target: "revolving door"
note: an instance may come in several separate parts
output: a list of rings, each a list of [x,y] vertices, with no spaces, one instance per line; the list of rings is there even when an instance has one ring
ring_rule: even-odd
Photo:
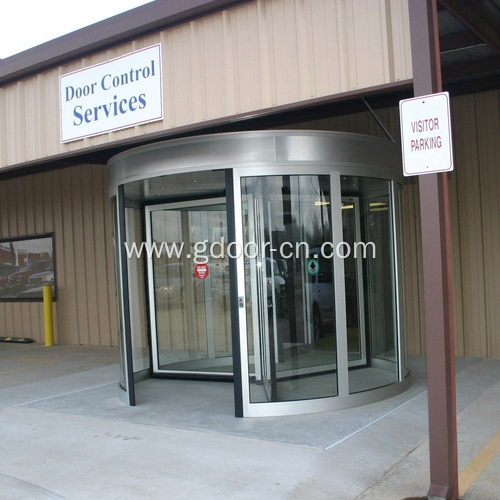
[[[229,297],[229,268],[223,245],[227,238],[227,219],[224,198],[155,205],[145,208],[148,248],[156,248],[156,252],[148,260],[148,275],[153,373],[216,376],[232,376],[232,348]],[[202,279],[194,274],[194,268],[201,264],[208,275]],[[207,255],[212,247],[212,259]],[[221,247],[215,253],[215,244]]]
[[[372,402],[398,393],[410,385],[404,355],[403,310],[400,293],[399,208],[400,175],[398,147],[380,139],[341,133],[284,131],[225,134],[171,141],[138,148],[114,157],[110,162],[110,194],[116,210],[117,283],[122,300],[120,313],[122,366],[121,395],[131,405],[137,381],[149,376],[233,379],[236,416],[270,416],[323,411]]]

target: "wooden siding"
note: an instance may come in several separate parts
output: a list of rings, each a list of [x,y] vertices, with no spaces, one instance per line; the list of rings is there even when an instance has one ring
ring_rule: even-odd
[[[105,166],[84,165],[75,167],[0,181],[0,237],[4,238],[54,232],[54,243],[57,289],[57,300],[54,304],[54,330],[56,343],[111,346],[117,345],[117,322],[110,201],[107,194],[107,175]],[[39,342],[44,342],[43,306],[42,302],[0,302],[0,336],[28,337]]]
[[[217,119],[338,94],[364,88],[410,79],[411,71],[407,0],[256,0],[251,2],[123,44],[4,86],[0,88],[0,168],[119,140]],[[59,101],[59,76],[83,68],[99,63],[157,43],[162,44],[163,74],[164,120],[109,133],[65,144],[60,144]]]

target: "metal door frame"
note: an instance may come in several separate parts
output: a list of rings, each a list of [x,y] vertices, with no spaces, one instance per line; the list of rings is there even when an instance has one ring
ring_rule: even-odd
[[[348,363],[347,348],[347,325],[346,320],[344,266],[343,259],[333,258],[335,310],[337,333],[337,374],[338,396],[296,401],[250,403],[249,375],[249,360],[248,356],[245,277],[245,269],[244,256],[235,259],[237,283],[237,293],[240,305],[238,309],[238,314],[241,373],[242,416],[260,416],[289,415],[308,412],[326,411],[332,408],[332,400],[336,401],[340,398],[349,399]],[[330,166],[311,168],[305,175],[303,167],[291,167],[287,164],[280,167],[274,165],[272,170],[261,167],[233,168],[234,221],[235,225],[235,242],[238,248],[244,248],[243,223],[242,219],[243,203],[241,192],[241,179],[247,177],[278,176],[289,175],[293,176],[308,175],[328,175],[330,179],[330,195],[332,222],[332,242],[335,246],[343,240],[341,205],[341,190],[340,173]]]
[[[364,289],[363,285],[364,281],[364,275],[365,271],[361,259],[355,260],[356,272],[358,312],[359,316],[360,339],[361,359],[349,362],[349,367],[362,366],[367,364],[367,353],[366,330],[365,304]],[[359,196],[352,196],[342,196],[341,202],[348,201],[353,203],[354,207],[354,221],[355,225],[354,229],[355,235],[355,241],[362,241],[361,235],[362,237],[360,214],[360,203]]]
[[[154,280],[153,259],[147,259],[147,280],[151,342],[152,364],[152,370],[153,374],[169,375],[194,375],[202,377],[205,376],[212,378],[219,376],[225,378],[233,376],[233,373],[225,372],[210,372],[183,370],[165,370],[159,368],[159,360],[156,311],[156,296],[154,286]],[[192,207],[205,207],[219,205],[224,205],[226,213],[226,221],[228,219],[226,198],[202,198],[194,200],[178,202],[169,202],[158,204],[146,205],[144,208],[144,223],[146,231],[146,241],[147,245],[152,245],[152,225],[151,216],[152,212],[184,209],[188,209]],[[186,251],[184,246],[183,251]]]

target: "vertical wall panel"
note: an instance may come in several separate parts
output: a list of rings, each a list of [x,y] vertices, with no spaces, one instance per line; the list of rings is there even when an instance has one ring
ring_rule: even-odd
[[[78,309],[79,292],[82,285],[79,270],[82,266],[80,250],[81,250],[81,221],[73,216],[75,210],[78,214],[81,197],[80,192],[72,192],[75,188],[74,176],[77,169],[71,169],[64,172],[65,176],[61,186],[62,190],[61,196],[62,200],[62,240],[57,249],[64,249],[62,253],[58,252],[61,263],[57,266],[63,268],[65,279],[58,286],[60,298],[60,305],[59,309],[63,324],[73,324],[70,332],[61,332],[62,336],[68,336],[69,342],[79,344],[84,343],[80,337],[79,331],[86,326],[81,324]]]
[[[477,146],[476,111],[474,95],[454,100],[454,125],[456,136],[462,138],[455,143],[456,161],[456,168],[453,175],[457,177],[457,188],[459,229],[461,274],[462,304],[468,307],[462,308],[463,314],[462,318],[464,335],[464,352],[473,356],[485,355],[487,351],[487,340],[485,306],[485,293],[484,256],[482,218],[482,196],[480,188],[480,167]]]
[[[404,299],[406,323],[405,333],[408,353],[413,354],[420,354],[425,352],[426,345],[424,312],[423,307],[423,284],[422,267],[419,196],[418,182],[416,178],[410,178],[405,181],[402,199],[403,223],[403,245]]]
[[[455,350],[457,354],[463,356],[465,351],[465,339],[463,323],[462,319],[464,314],[463,307],[463,298],[461,264],[462,258],[460,240],[460,220],[458,215],[450,217],[451,234],[452,242],[451,246],[453,262],[452,273],[453,271],[453,304],[454,324]],[[455,174],[448,175],[449,183],[449,192],[450,214],[459,214],[459,206],[460,202],[458,194],[458,180]],[[454,109],[455,120],[458,120],[458,111]],[[457,161],[456,154],[455,155],[455,162]]]
[[[0,181],[0,237],[4,238],[53,232],[57,287],[57,300],[54,304],[54,317],[55,339],[57,343],[93,345],[117,345],[116,307],[113,262],[111,212],[107,192],[106,168],[102,166],[83,165],[74,167]],[[0,323],[2,327],[1,335],[26,336],[40,342],[44,341],[43,314],[43,304],[39,302],[0,302]]]
[[[456,355],[469,356],[500,357],[500,267],[498,263],[500,244],[500,140],[500,90],[452,98],[452,110],[455,157],[455,170],[449,174],[453,269],[455,336]],[[420,225],[418,182],[416,176],[405,180],[403,192],[404,259],[407,344],[409,354],[425,354],[426,345],[423,301],[422,256]],[[367,111],[328,119],[300,123],[286,128],[322,129],[367,134],[385,138],[384,133]],[[394,138],[400,140],[398,108],[376,110],[379,117]]]
[[[487,342],[487,354],[492,357],[500,357],[500,305],[500,278],[499,274],[500,228],[500,204],[499,200],[500,182],[500,91],[478,94],[476,98],[477,114],[477,140],[479,151],[481,206],[484,259],[483,266],[485,292],[486,324],[488,332],[497,332],[497,335],[488,335]]]

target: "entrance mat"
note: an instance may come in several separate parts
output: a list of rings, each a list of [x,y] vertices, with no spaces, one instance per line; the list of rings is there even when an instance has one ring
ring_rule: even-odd
[[[32,339],[24,337],[0,337],[0,342],[22,343],[30,343],[34,342]]]

